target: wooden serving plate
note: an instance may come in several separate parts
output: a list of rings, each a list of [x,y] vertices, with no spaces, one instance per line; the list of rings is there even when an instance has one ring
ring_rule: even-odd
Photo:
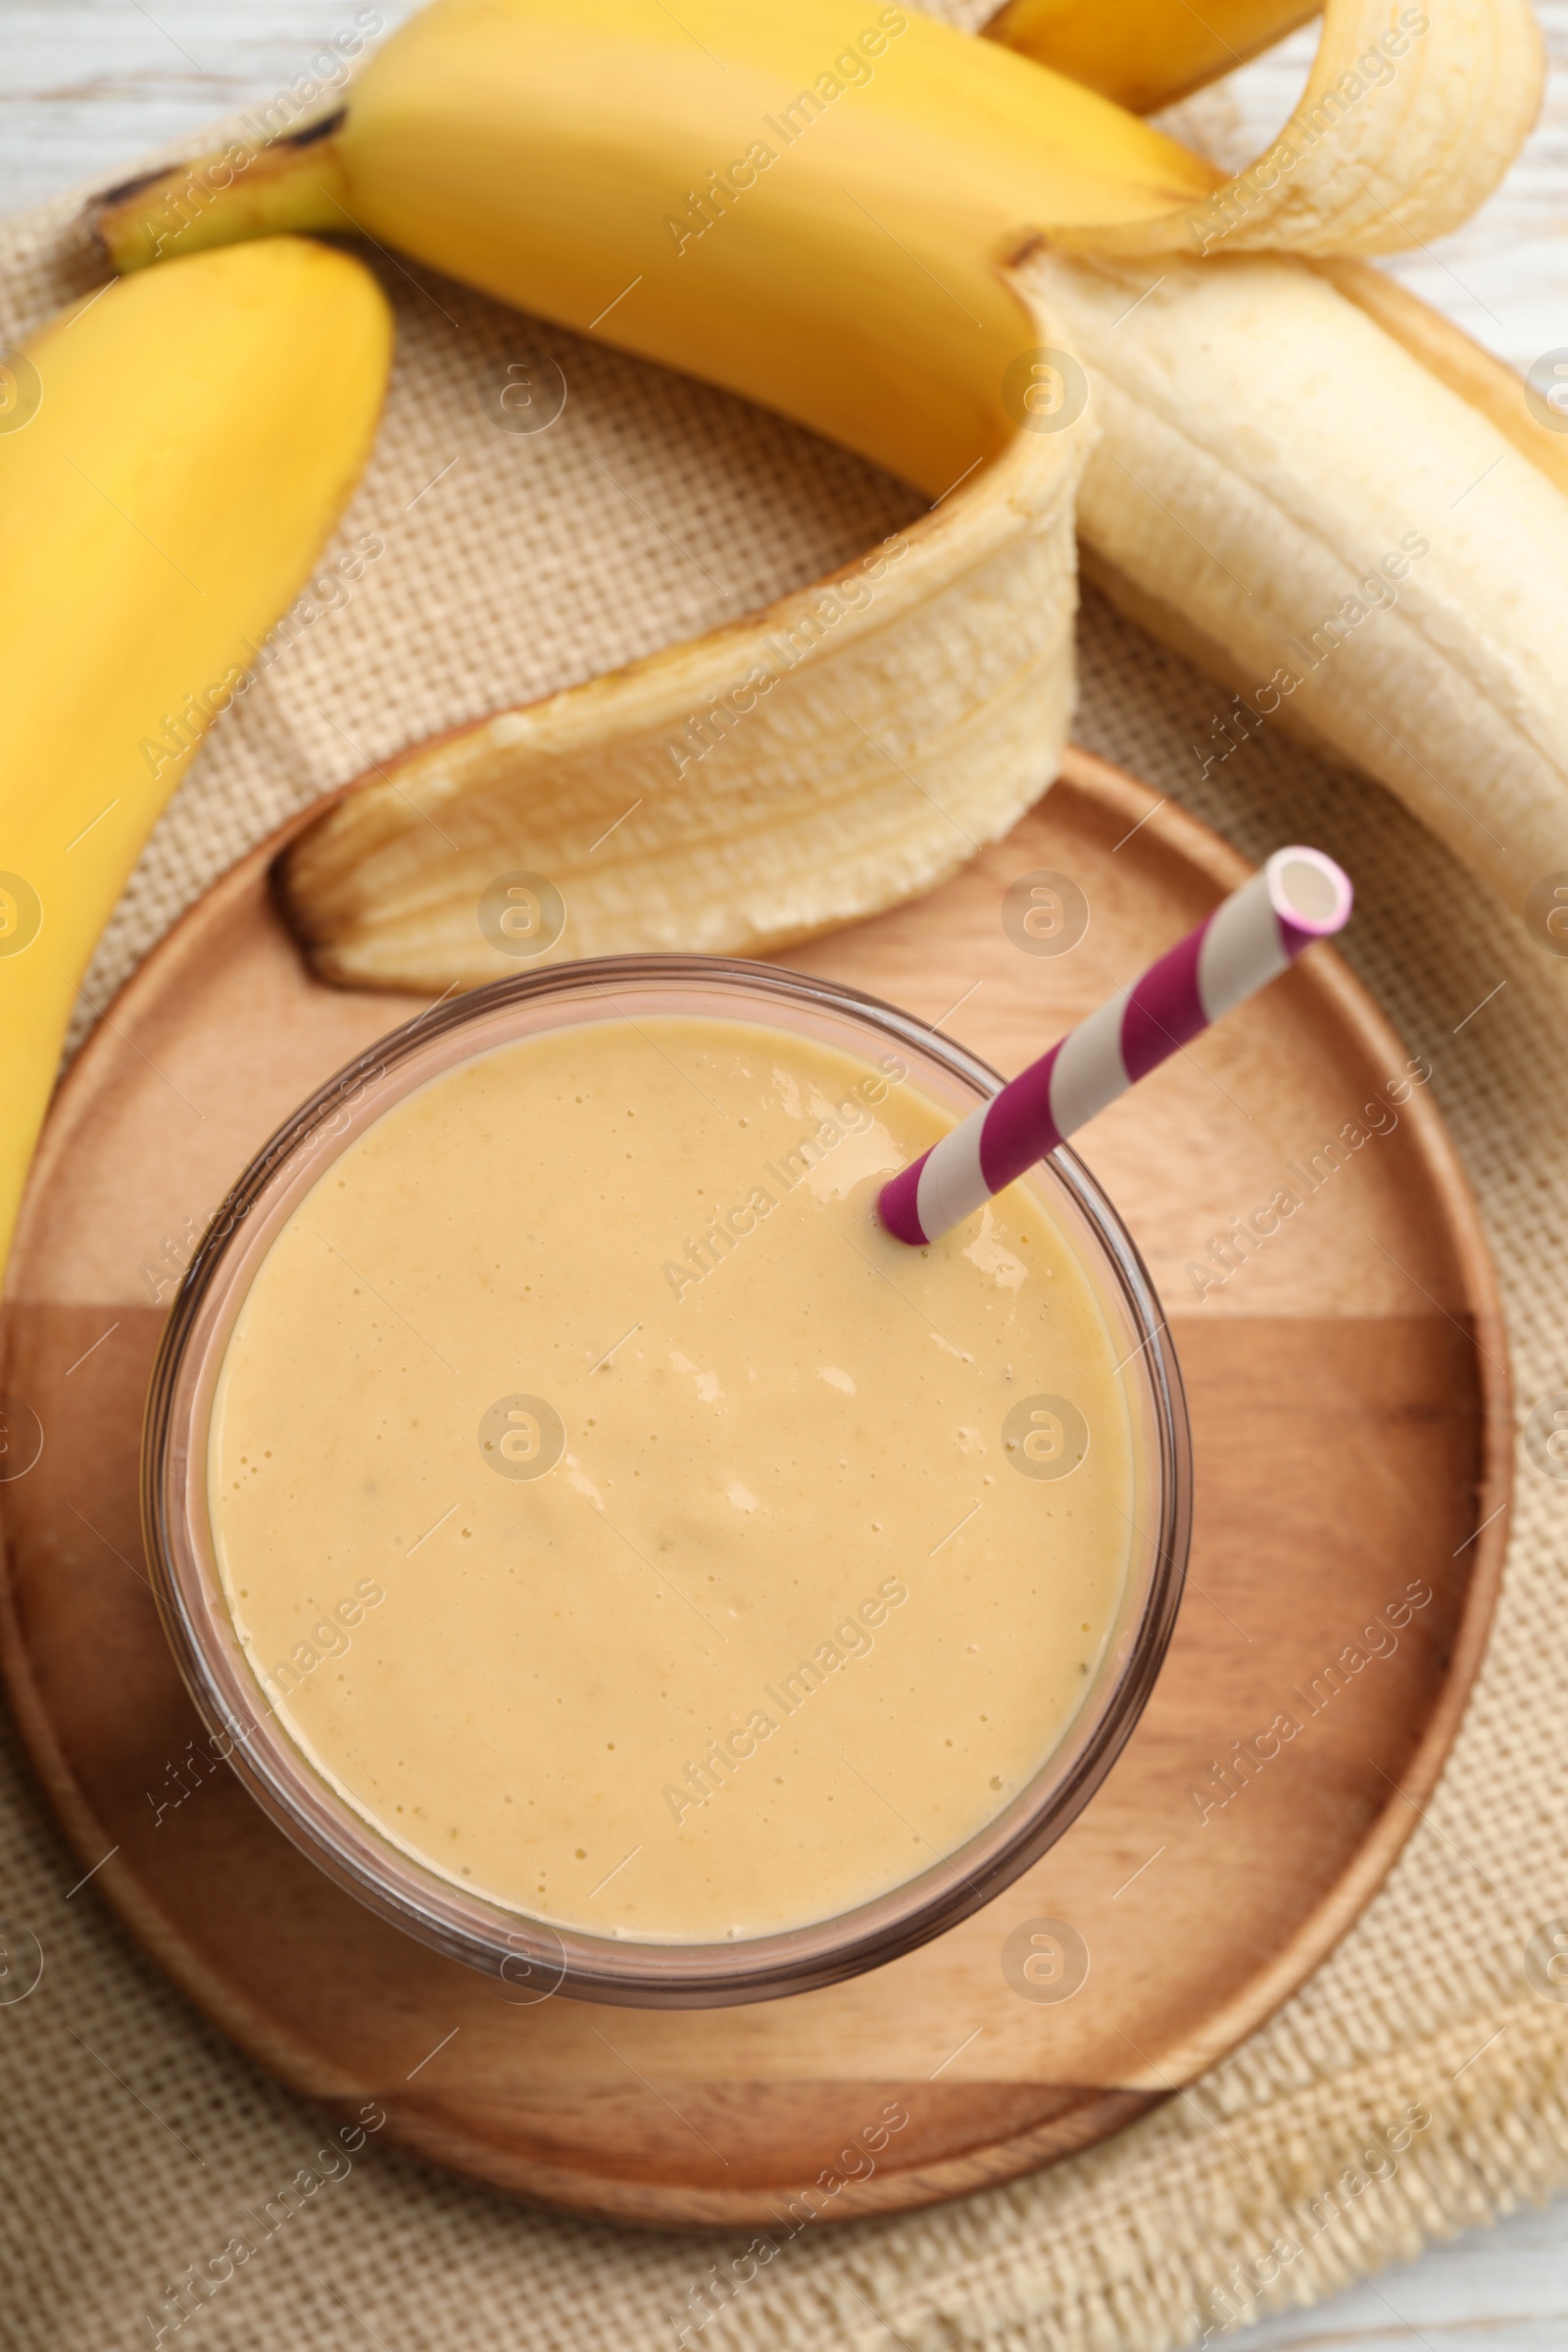
[[[11,1695],[37,1769],[91,1885],[197,2006],[294,2088],[341,2109],[380,2100],[393,2139],[480,2180],[582,2213],[673,2227],[838,2218],[907,2208],[1010,2178],[1096,2140],[1167,2097],[1248,2035],[1317,1965],[1384,1878],[1439,1774],[1483,1647],[1504,1548],[1510,1420],[1498,1300],[1473,1203],[1427,1089],[1385,1115],[1266,1245],[1200,1296],[1188,1264],[1273,1196],[1406,1067],[1406,1051],[1342,962],[1324,949],[1094,1123],[1085,1146],[1148,1256],[1175,1329],[1196,1429],[1197,1523],[1190,1585],[1166,1669],[1129,1748],[1078,1825],[1006,1895],[927,1948],[842,1987],[754,2007],[680,2014],[508,2000],[505,1989],[406,1938],[336,1888],[281,1838],[207,1747],[164,1643],[144,1575],[136,1500],[141,1403],[166,1306],[196,1235],[241,1166],[301,1097],[411,1011],[407,1000],[322,989],[305,974],[267,886],[273,841],[214,888],[128,984],[61,1088],[34,1169],[14,1261],[0,1370],[14,1430],[43,1433],[36,1464],[0,1488],[7,1551],[3,1636]],[[1247,869],[1219,839],[1117,771],[1073,754],[1062,781],[1013,834],[925,900],[787,956],[938,1019],[1008,1073],[1198,919]],[[1000,919],[1007,886],[1040,868],[1071,875],[1089,900],[1088,933],[1068,955],[1022,953]],[[1069,1999],[1041,1998],[1009,1957],[1062,1921],[1087,1948],[1089,1975]]]

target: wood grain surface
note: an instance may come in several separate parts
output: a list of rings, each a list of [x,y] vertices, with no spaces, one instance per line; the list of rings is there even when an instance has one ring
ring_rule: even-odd
[[[308,976],[274,911],[264,849],[213,890],[126,988],[60,1094],[31,1179],[12,1269],[0,1386],[35,1412],[48,1438],[36,1467],[0,1491],[10,1560],[4,1643],[13,1700],[43,1780],[98,1889],[199,2006],[290,2084],[336,2105],[380,2098],[403,2143],[496,2184],[579,2211],[670,2226],[762,2220],[810,2190],[832,2219],[907,2207],[1009,2177],[1094,2140],[1188,2082],[1248,2034],[1311,1971],[1382,1879],[1436,1779],[1481,1648],[1499,1568],[1509,1447],[1503,1354],[1490,1264],[1446,1135],[1398,1042],[1341,962],[1323,949],[1094,1123],[1087,1154],[1126,1215],[1165,1298],[1190,1393],[1198,1478],[1192,1579],[1166,1668],[1132,1744],[1082,1820],[1023,1880],[972,1919],[903,1961],[827,1991],[740,2009],[685,2013],[510,2002],[504,1988],[416,1944],[346,1897],[276,1833],[207,1748],[162,1639],[139,1546],[136,1475],[142,1399],[165,1310],[192,1240],[242,1165],[297,1102],[408,1011],[400,999],[321,988]],[[788,956],[937,1018],[1009,1073],[1202,915],[1247,869],[1212,834],[1117,772],[1080,755],[1038,811],[933,896]],[[1057,957],[1023,953],[1001,919],[1008,886],[1042,869],[1071,874],[1092,910],[1084,939]],[[1065,1920],[1089,1947],[1089,1978],[1068,2001],[1035,2001],[1002,1963],[1009,1933]],[[1316,1164],[1317,1187],[1271,1244],[1218,1276],[1209,1241]],[[1262,1771],[1222,1767],[1283,1713],[1301,1727]],[[1321,1149],[1361,1121],[1339,1166]]]

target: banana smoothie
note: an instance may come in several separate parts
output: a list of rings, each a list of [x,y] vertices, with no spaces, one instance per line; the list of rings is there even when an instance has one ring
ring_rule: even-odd
[[[877,1223],[878,1188],[953,1124],[890,1051],[879,1063],[753,1020],[663,1013],[564,1027],[474,1056],[395,1103],[327,1166],[265,1254],[226,1346],[210,1430],[208,1496],[224,1596],[268,1705],[313,1768],[386,1838],[443,1877],[514,1912],[602,1935],[685,1943],[752,1937],[834,1916],[908,1880],[975,1835],[1039,1771],[1075,1718],[1118,1625],[1138,1503],[1117,1329],[1084,1264],[1034,1190],[1015,1185],[936,1246],[906,1250]]]

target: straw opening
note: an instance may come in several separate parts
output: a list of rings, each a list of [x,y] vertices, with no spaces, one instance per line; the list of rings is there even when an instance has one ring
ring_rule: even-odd
[[[1278,853],[1268,862],[1269,896],[1278,914],[1299,931],[1324,935],[1341,929],[1348,913],[1351,887],[1342,869],[1322,853],[1304,847],[1293,847]]]

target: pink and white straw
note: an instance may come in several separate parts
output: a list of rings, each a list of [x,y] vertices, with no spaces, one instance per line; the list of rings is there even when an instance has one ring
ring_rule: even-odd
[[[1332,858],[1309,847],[1277,850],[1261,870],[1133,983],[1112,997],[983,1106],[887,1184],[878,1200],[882,1222],[895,1237],[912,1247],[929,1243],[952,1229],[1202,1030],[1288,968],[1304,948],[1343,929],[1352,908],[1352,884]]]

